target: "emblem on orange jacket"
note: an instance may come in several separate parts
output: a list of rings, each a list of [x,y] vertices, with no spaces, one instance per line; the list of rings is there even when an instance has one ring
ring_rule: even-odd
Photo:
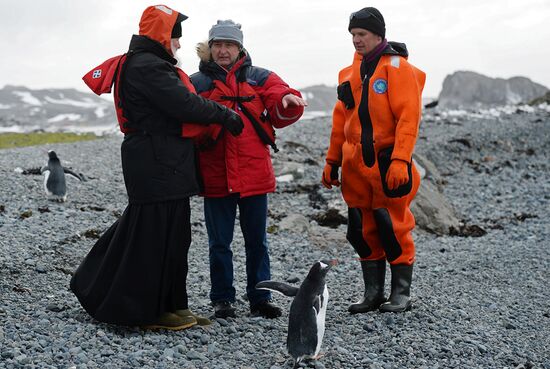
[[[375,93],[382,94],[386,92],[387,90],[387,81],[384,79],[380,78],[376,80],[375,80],[373,84],[373,89]]]

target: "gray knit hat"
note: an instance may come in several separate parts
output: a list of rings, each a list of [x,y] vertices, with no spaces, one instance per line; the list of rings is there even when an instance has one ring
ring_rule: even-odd
[[[208,41],[210,45],[214,41],[220,40],[231,41],[238,43],[242,48],[243,44],[243,34],[241,30],[241,25],[231,20],[218,20],[217,24],[213,25],[209,32],[209,36]]]

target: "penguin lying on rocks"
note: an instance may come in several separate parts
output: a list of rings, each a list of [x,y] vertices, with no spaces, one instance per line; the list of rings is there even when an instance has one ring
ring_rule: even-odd
[[[326,311],[329,295],[325,280],[325,276],[332,266],[336,264],[336,260],[327,261],[323,260],[315,263],[311,268],[307,276],[299,288],[281,282],[269,281],[263,281],[257,284],[255,288],[271,290],[294,298],[290,306],[287,341],[287,347],[289,354],[295,359],[295,368],[303,359],[318,359],[323,337],[324,336]]]
[[[47,165],[41,168],[41,171],[44,175],[44,186],[46,194],[52,199],[63,202],[66,201],[67,193],[65,174],[66,173],[76,178],[81,181],[85,181],[85,179],[82,175],[78,174],[67,168],[63,167],[56,153],[50,150],[48,153],[49,159]]]

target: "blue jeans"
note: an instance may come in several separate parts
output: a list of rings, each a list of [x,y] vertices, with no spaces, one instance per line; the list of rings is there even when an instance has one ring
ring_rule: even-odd
[[[251,306],[261,301],[271,299],[271,292],[264,290],[258,290],[254,288],[258,282],[271,279],[270,265],[266,231],[267,215],[267,195],[258,195],[244,198],[240,198],[239,193],[220,198],[204,198],[204,205],[205,218],[209,241],[209,251],[211,286],[210,297],[212,302],[223,301],[235,302],[235,289],[233,285],[233,266],[231,245],[235,224],[237,205],[239,209],[239,218],[245,244],[247,281],[247,295]]]

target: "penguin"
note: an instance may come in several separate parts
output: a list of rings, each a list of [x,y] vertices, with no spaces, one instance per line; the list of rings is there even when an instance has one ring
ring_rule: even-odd
[[[65,202],[67,197],[66,190],[66,185],[65,172],[81,181],[85,181],[83,177],[67,168],[63,167],[57,155],[54,151],[50,150],[48,153],[49,159],[47,165],[41,168],[41,173],[44,174],[44,188],[46,193],[50,198],[61,202]]]
[[[336,264],[336,260],[327,261],[321,260],[314,264],[299,288],[284,283],[269,280],[260,282],[256,285],[256,288],[270,290],[294,298],[290,306],[287,341],[287,349],[289,353],[295,361],[295,367],[303,360],[314,359],[318,360],[325,329],[325,325],[326,311],[329,295],[325,280],[326,275],[332,266]]]

